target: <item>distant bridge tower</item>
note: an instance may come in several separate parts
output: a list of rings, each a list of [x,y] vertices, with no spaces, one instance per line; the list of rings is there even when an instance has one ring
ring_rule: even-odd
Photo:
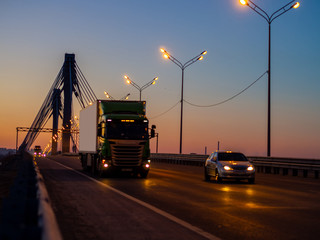
[[[53,119],[52,136],[52,154],[57,154],[58,124],[59,116],[63,119],[62,128],[62,152],[65,153],[70,151],[70,139],[72,139],[71,130],[72,108],[72,98],[73,92],[76,97],[81,107],[84,108],[88,105],[96,100],[96,96],[82,73],[75,60],[75,54],[70,54],[66,53],[64,63],[57,76],[50,90],[30,128],[22,144],[20,145],[19,150],[28,150],[44,127],[51,115]],[[61,102],[61,94],[63,90],[64,95],[63,104]],[[62,108],[63,110],[63,114],[61,114]]]
[[[71,132],[70,134],[71,127],[72,105],[72,101],[73,85],[76,81],[75,66],[75,54],[65,54],[65,62],[63,68],[63,79],[64,87],[63,85],[64,99],[63,119],[62,130],[62,153],[69,152],[70,148],[70,142]]]
[[[52,111],[53,109],[52,116],[53,121],[52,134],[52,148],[51,152],[53,155],[57,154],[57,148],[58,128],[58,123],[61,107],[61,90],[59,89],[54,89],[52,103]]]

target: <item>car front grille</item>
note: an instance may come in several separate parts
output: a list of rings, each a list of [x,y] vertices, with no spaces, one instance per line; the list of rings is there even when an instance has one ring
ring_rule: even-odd
[[[234,170],[246,170],[247,168],[247,166],[241,166],[233,165],[232,168]]]

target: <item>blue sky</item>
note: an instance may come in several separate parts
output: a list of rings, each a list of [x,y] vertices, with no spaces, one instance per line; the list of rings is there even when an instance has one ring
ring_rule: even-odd
[[[177,0],[149,1],[145,0],[101,1],[28,1],[2,0],[0,4],[0,82],[1,132],[0,147],[15,147],[15,127],[20,126],[30,126],[63,63],[65,53],[75,53],[77,62],[97,96],[103,99],[105,90],[118,99],[131,92],[131,100],[137,100],[139,96],[136,89],[125,84],[123,77],[126,73],[137,85],[143,85],[158,75],[159,81],[142,92],[142,98],[147,101],[147,114],[159,132],[159,151],[164,152],[179,152],[179,139],[180,105],[158,118],[152,118],[171,108],[180,100],[181,70],[173,63],[162,58],[159,49],[163,47],[183,63],[205,50],[209,51],[203,61],[195,63],[185,70],[184,99],[190,102],[201,105],[209,105],[225,100],[245,88],[267,70],[267,49],[268,25],[265,20],[249,8],[239,4],[238,0]],[[302,0],[299,9],[293,9],[276,19],[272,25],[272,155],[320,158],[320,90],[319,72],[320,62],[320,0]],[[206,145],[209,151],[214,151],[219,140],[222,148],[242,151],[249,155],[266,155],[267,77],[265,76],[248,90],[236,98],[224,104],[209,108],[198,108],[185,104],[184,111],[184,130],[183,153],[203,153]],[[270,14],[290,1],[283,0],[253,1]],[[50,136],[39,136],[40,145],[46,144]],[[81,108],[75,103],[75,114]]]

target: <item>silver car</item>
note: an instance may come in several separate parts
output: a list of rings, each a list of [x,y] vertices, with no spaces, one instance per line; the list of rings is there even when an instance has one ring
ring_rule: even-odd
[[[206,181],[209,181],[211,177],[214,177],[217,182],[222,182],[223,179],[247,179],[249,183],[254,183],[255,179],[255,168],[242,153],[229,151],[216,151],[209,156],[206,161],[204,167],[204,176]]]

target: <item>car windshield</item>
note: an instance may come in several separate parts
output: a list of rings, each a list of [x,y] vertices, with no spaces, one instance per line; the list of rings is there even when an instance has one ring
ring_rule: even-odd
[[[219,161],[248,161],[246,157],[243,154],[239,153],[219,153],[218,156]]]

